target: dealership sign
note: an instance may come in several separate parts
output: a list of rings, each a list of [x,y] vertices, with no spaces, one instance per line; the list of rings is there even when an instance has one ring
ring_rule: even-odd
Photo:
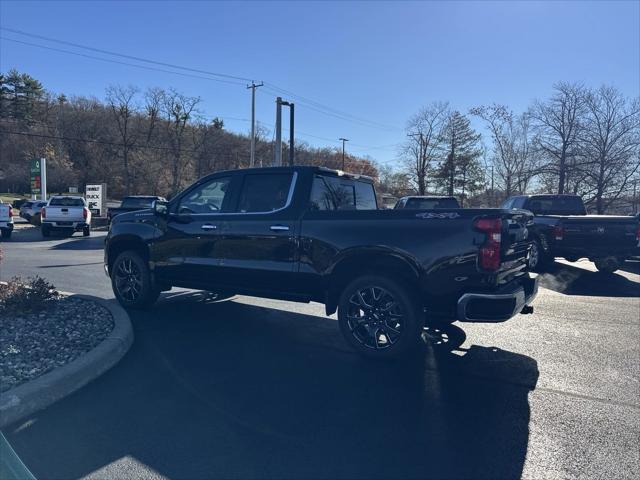
[[[106,215],[106,183],[100,184],[86,185],[85,197],[87,201],[89,210],[97,217]]]

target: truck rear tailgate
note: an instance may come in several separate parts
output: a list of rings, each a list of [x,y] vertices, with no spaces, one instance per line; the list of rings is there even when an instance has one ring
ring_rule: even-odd
[[[555,240],[558,247],[583,247],[588,245],[590,250],[597,249],[605,250],[614,246],[618,248],[632,248],[637,245],[636,236],[637,222],[633,217],[605,216],[577,216],[575,217],[564,217],[561,222],[561,227]]]

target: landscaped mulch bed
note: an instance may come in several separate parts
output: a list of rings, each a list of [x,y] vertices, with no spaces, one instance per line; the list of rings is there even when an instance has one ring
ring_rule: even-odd
[[[33,379],[74,360],[95,347],[108,337],[114,326],[112,317],[108,310],[94,302],[73,297],[62,296],[56,299],[47,300],[45,307],[39,311],[31,313],[8,312],[0,309],[0,392],[4,392],[25,382]]]

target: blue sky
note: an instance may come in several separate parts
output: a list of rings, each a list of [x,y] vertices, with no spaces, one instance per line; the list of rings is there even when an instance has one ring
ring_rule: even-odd
[[[331,108],[374,123],[351,121],[320,113],[296,101],[296,138],[318,146],[338,146],[338,137],[349,137],[348,150],[358,154],[367,154],[384,163],[393,164],[406,120],[421,106],[435,100],[446,100],[463,112],[474,106],[498,101],[520,112],[534,99],[550,95],[553,83],[560,80],[579,81],[591,86],[613,84],[630,96],[640,95],[640,2],[359,2],[79,2],[37,2],[0,0],[0,26],[149,59],[264,81]],[[209,117],[222,116],[229,131],[249,131],[250,95],[242,82],[231,84],[114,64],[12,42],[8,38],[109,58],[115,58],[4,31],[0,43],[0,71],[16,68],[35,76],[54,92],[102,97],[109,84],[170,87],[203,98],[202,111]],[[275,117],[275,93],[262,87],[257,95],[257,119],[272,127]]]

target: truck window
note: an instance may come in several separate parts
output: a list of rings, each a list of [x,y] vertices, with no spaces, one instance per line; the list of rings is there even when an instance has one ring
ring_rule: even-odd
[[[351,181],[342,179],[337,177],[331,177],[315,176],[310,199],[310,209],[315,210],[352,210],[356,208],[355,195],[355,187]]]
[[[581,199],[575,196],[551,196],[547,197],[531,197],[527,203],[526,208],[527,209],[538,215],[585,215],[586,211]]]
[[[355,181],[356,207],[357,210],[377,210],[377,204],[375,192],[373,185],[371,183],[360,181]]]
[[[266,213],[285,207],[289,194],[292,179],[292,175],[287,173],[281,174],[251,174],[245,176],[239,202],[238,211],[242,213],[257,213],[261,212]]]
[[[178,209],[178,213],[191,213],[195,214],[208,213],[215,213],[222,210],[224,200],[226,196],[231,179],[231,177],[224,177],[214,179],[196,188],[181,199]]]
[[[151,207],[153,202],[156,199],[152,198],[128,197],[127,197],[122,200],[121,208],[138,208],[143,209]]]
[[[456,209],[460,207],[456,199],[450,198],[435,199],[433,198],[430,199],[426,198],[409,198],[406,203],[404,208],[411,209]]]
[[[66,207],[84,207],[85,203],[83,199],[79,198],[65,197],[54,197],[49,201],[49,206]]]
[[[515,198],[511,197],[509,198],[503,202],[500,208],[505,209],[511,209],[514,202]]]

